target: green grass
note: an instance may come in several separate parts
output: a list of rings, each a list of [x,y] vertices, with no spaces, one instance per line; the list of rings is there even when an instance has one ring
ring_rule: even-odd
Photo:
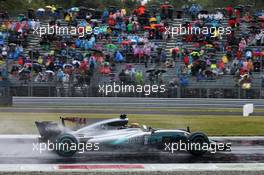
[[[130,121],[148,125],[157,128],[162,128],[173,129],[190,127],[192,131],[203,131],[210,135],[215,136],[231,136],[260,135],[264,136],[264,118],[260,116],[245,117],[235,116],[221,116],[195,115],[197,116],[190,115],[186,116],[182,115],[139,115],[134,114],[128,116]],[[59,121],[59,116],[69,117],[70,116],[92,118],[109,118],[118,117],[120,114],[75,114],[49,113],[5,113],[1,112],[0,115],[0,134],[36,134],[37,130],[35,126],[34,121]]]

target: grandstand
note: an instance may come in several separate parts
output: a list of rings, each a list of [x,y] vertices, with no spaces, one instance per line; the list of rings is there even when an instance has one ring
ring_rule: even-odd
[[[122,9],[107,9],[99,19],[88,12],[83,18],[80,9],[61,9],[65,13],[55,16],[48,7],[39,17],[38,11],[34,12],[35,15],[23,17],[19,20],[6,19],[2,16],[1,41],[2,39],[0,61],[1,80],[10,82],[13,95],[20,96],[104,96],[98,92],[98,85],[103,84],[121,83],[132,84],[165,84],[167,88],[166,94],[151,94],[150,97],[190,97],[225,98],[264,98],[263,79],[264,63],[263,59],[264,37],[260,30],[263,26],[263,13],[257,14],[252,6],[250,14],[246,13],[247,6],[241,6],[237,8],[229,7],[233,10],[230,16],[228,8],[211,11],[207,11],[196,5],[183,9],[177,9],[168,4],[162,4],[158,12],[147,11],[148,7],[141,6],[131,14],[121,14]],[[67,34],[39,36],[33,33],[32,24],[44,27],[55,24],[61,27],[77,26],[84,25],[92,28],[106,26],[108,30],[98,34],[94,34],[81,38]],[[180,35],[172,37],[165,33],[167,27],[178,27],[179,25],[192,26],[211,26],[232,27],[232,35],[218,35],[214,38],[204,35]],[[198,14],[212,14],[218,12],[225,16],[221,19],[198,19]],[[136,96],[141,97],[146,95],[133,93],[121,94],[112,93],[108,96]],[[173,10],[174,15],[170,15],[168,9],[162,9],[166,7]],[[182,17],[176,14],[182,10]],[[243,46],[243,37],[247,42]],[[128,28],[130,23],[132,27],[132,31]],[[16,39],[12,39],[14,35],[18,35]],[[114,48],[107,48],[107,44]],[[152,50],[147,52],[148,47]],[[117,58],[119,52],[121,56]],[[154,18],[153,22],[149,21]],[[25,25],[24,29],[21,25]],[[3,53],[7,50],[7,54]]]

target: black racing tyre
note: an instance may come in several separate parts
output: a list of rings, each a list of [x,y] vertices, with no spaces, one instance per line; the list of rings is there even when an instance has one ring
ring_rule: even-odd
[[[74,155],[78,150],[78,141],[73,135],[69,134],[61,134],[56,140],[56,148],[55,150],[58,155],[65,157],[70,157]]]
[[[205,154],[208,150],[207,149],[203,149],[205,144],[208,144],[207,146],[209,146],[209,139],[208,139],[207,135],[201,132],[195,132],[190,135],[188,141],[189,139],[189,150],[188,150],[192,155],[197,156],[201,156]]]

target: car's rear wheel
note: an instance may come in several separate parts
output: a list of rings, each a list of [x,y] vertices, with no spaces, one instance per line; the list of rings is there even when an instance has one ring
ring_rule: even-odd
[[[203,133],[199,132],[195,132],[197,133],[192,133],[189,138],[189,152],[193,155],[197,156],[201,156],[205,154],[208,150],[204,148],[208,148],[209,144],[209,140],[207,136]]]
[[[56,148],[55,150],[57,154],[64,157],[68,157],[72,156],[77,152],[78,148],[78,142],[76,138],[73,135],[69,134],[61,134],[56,140]]]

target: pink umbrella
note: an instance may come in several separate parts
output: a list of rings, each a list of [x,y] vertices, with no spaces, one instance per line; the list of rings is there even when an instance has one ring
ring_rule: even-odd
[[[264,21],[264,16],[259,16],[259,19]]]

